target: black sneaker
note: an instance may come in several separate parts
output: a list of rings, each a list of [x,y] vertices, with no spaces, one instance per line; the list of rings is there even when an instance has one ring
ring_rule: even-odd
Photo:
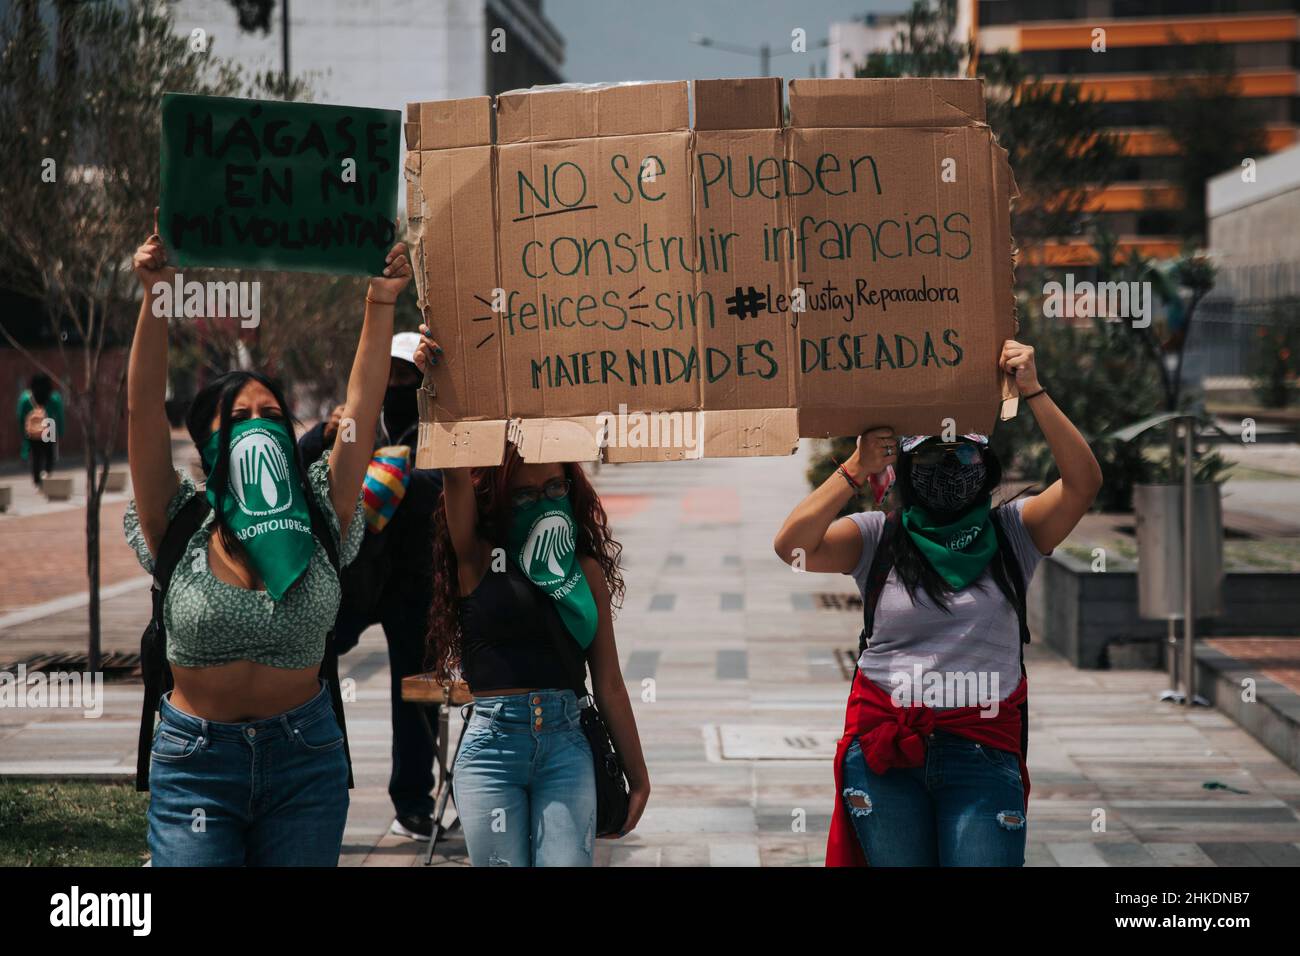
[[[432,839],[433,821],[431,816],[422,816],[414,814],[407,814],[396,817],[390,827],[390,833],[418,840],[428,840]]]

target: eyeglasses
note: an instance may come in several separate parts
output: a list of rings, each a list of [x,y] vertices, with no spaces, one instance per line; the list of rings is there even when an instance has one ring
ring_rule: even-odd
[[[982,461],[984,448],[969,442],[958,442],[956,443],[942,443],[922,446],[913,452],[913,464],[927,467],[939,465],[951,454],[959,464],[969,466]]]
[[[548,481],[540,488],[533,486],[527,486],[514,489],[511,494],[511,502],[516,507],[526,507],[537,503],[543,496],[554,501],[568,496],[571,486],[571,481],[566,478],[556,478]]]

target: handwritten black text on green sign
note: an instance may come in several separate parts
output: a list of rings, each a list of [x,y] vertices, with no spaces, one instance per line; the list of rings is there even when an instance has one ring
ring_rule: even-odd
[[[167,94],[163,106],[161,230],[178,264],[331,272],[341,274],[379,274],[395,237],[400,115],[397,111]]]

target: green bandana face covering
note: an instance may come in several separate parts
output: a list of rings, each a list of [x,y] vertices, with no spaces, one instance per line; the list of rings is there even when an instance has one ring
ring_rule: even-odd
[[[220,516],[243,546],[272,599],[277,600],[305,573],[315,548],[304,490],[294,473],[294,440],[285,424],[275,419],[258,418],[235,422],[230,431],[228,482]],[[201,451],[210,476],[218,458],[220,431],[213,434]],[[209,486],[205,495],[214,510],[217,506],[215,491]]]
[[[587,648],[595,637],[598,619],[595,601],[576,554],[576,528],[568,496],[558,499],[541,498],[537,503],[514,509],[508,537],[509,554],[528,579],[556,602],[559,613],[569,632],[582,648]]]
[[[987,498],[950,524],[938,525],[924,508],[914,505],[904,510],[902,519],[904,527],[917,547],[939,575],[954,589],[961,590],[973,583],[983,572],[997,551],[996,533],[991,525],[991,499]]]

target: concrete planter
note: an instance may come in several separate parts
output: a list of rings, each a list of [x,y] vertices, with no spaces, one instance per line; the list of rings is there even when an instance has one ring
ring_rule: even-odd
[[[69,477],[56,478],[47,476],[42,483],[42,490],[47,499],[51,501],[65,501],[71,498],[73,491],[73,479]]]
[[[1166,622],[1138,618],[1138,586],[1136,570],[1093,572],[1088,564],[1060,551],[1041,562],[1028,593],[1028,620],[1035,639],[1043,641],[1080,669],[1162,667]],[[1224,574],[1222,616],[1197,621],[1197,636],[1228,635],[1248,636],[1300,635],[1300,621],[1294,613],[1294,597],[1300,590],[1300,572],[1243,571]]]
[[[120,493],[126,490],[127,472],[119,470],[110,470],[106,478],[105,491],[108,492]]]

